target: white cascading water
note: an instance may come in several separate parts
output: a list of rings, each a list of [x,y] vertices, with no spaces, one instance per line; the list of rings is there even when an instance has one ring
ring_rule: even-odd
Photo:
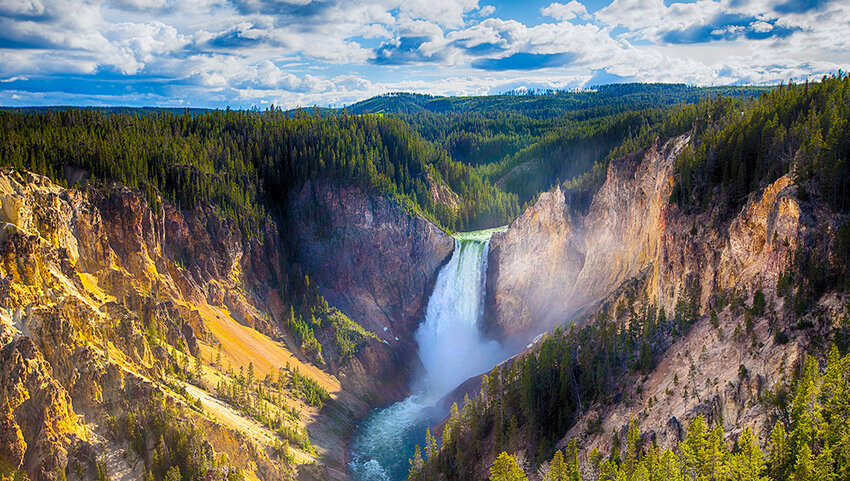
[[[421,390],[442,397],[467,379],[490,369],[500,361],[503,353],[500,345],[495,341],[483,339],[480,332],[479,321],[483,314],[489,240],[493,231],[481,231],[457,235],[455,239],[455,250],[450,261],[440,272],[427,308],[425,321],[420,325],[415,335],[419,348],[419,356],[425,368],[425,374],[421,381]]]
[[[419,356],[426,371],[414,385],[415,394],[385,409],[376,411],[366,420],[352,446],[350,468],[355,479],[397,481],[407,479],[408,463],[416,443],[422,444],[426,427],[439,421],[445,414],[445,406],[438,406],[438,401],[468,378],[486,372],[507,356],[498,342],[483,339],[480,333],[479,324],[483,309],[490,235],[498,229],[456,234],[454,251],[450,260],[440,271],[427,307],[425,319],[415,334],[419,349]]]

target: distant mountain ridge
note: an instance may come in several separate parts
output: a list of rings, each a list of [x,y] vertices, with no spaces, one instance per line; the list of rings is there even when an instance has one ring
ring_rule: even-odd
[[[773,88],[772,86],[739,86],[697,87],[684,84],[660,84],[629,83],[597,86],[587,90],[575,91],[554,90],[477,96],[434,96],[423,94],[397,92],[376,96],[353,104],[345,108],[351,113],[412,114],[421,112],[440,113],[483,113],[495,110],[526,115],[537,118],[556,117],[566,113],[594,107],[632,104],[655,107],[680,103],[692,103],[706,97],[720,95],[758,95]]]
[[[415,114],[420,112],[441,113],[485,113],[497,109],[505,112],[518,113],[537,118],[555,117],[570,112],[599,106],[626,105],[637,105],[642,108],[681,103],[692,103],[706,97],[720,95],[757,95],[770,90],[776,86],[726,86],[700,87],[683,84],[649,83],[602,84],[583,90],[520,90],[491,95],[456,96],[450,95],[443,96],[406,92],[391,92],[364,99],[341,108],[319,106],[287,108],[286,112],[293,116],[299,110],[320,111],[322,115],[331,115],[345,111],[355,114]],[[114,106],[84,106],[56,105],[14,107],[0,106],[0,110],[12,111],[30,114],[77,109],[96,110],[105,114],[151,113],[168,112],[175,114],[189,113],[193,115],[224,109],[196,107]]]
[[[103,114],[128,114],[132,113],[151,114],[163,112],[168,112],[174,114],[179,114],[188,113],[192,115],[199,115],[204,113],[222,109],[208,108],[166,107],[143,107],[121,106],[79,106],[58,105],[54,106],[38,106],[10,107],[0,106],[0,111],[6,111],[17,112],[27,114],[35,114],[49,112],[56,112],[74,109],[91,110],[97,111]]]

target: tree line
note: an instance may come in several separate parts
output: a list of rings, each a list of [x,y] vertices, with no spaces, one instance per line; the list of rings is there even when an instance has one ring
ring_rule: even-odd
[[[671,200],[689,212],[699,212],[717,204],[727,216],[741,208],[749,193],[762,188],[783,175],[792,173],[799,188],[798,196],[805,201],[810,195],[820,198],[835,211],[846,212],[850,207],[850,77],[839,71],[837,75],[823,77],[822,81],[783,85],[757,98],[751,98],[742,104],[726,97],[719,97],[700,103],[695,113],[692,144],[676,160],[676,180]]]
[[[104,114],[94,109],[74,109],[33,113],[0,111],[0,153],[3,165],[33,171],[63,183],[67,166],[82,169],[98,179],[112,179],[146,192],[154,205],[157,193],[180,208],[191,209],[199,202],[210,203],[227,216],[238,220],[247,234],[255,231],[259,222],[268,215],[285,219],[289,192],[309,179],[324,178],[360,185],[370,191],[395,199],[405,208],[420,213],[449,230],[481,228],[504,224],[519,212],[517,197],[504,193],[464,164],[453,161],[446,151],[427,142],[400,119],[371,115],[356,115],[298,111],[293,113],[271,108],[264,111],[212,111],[199,114],[177,114],[166,111],[145,114],[116,112]],[[448,206],[433,198],[431,190],[443,182],[459,196],[459,206]]]

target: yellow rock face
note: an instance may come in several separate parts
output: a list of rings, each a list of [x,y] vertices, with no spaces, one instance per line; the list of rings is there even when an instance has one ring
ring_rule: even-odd
[[[117,185],[83,192],[63,189],[38,176],[5,171],[0,176],[0,374],[0,464],[27,471],[32,479],[55,479],[97,447],[89,444],[89,438],[108,436],[109,419],[118,418],[139,399],[139,389],[161,391],[179,403],[186,400],[171,391],[163,359],[170,359],[171,346],[180,346],[179,358],[204,352],[208,361],[218,342],[225,346],[223,362],[238,368],[253,363],[260,378],[289,364],[315,379],[335,396],[339,396],[339,381],[293,354],[283,343],[271,339],[280,337],[274,313],[259,297],[243,289],[249,276],[253,282],[268,283],[251,263],[273,264],[256,244],[244,239],[236,227],[204,211],[180,212],[166,205],[162,216],[154,215],[141,195]],[[248,476],[257,479],[279,479],[292,468],[276,468],[263,452],[276,436],[256,436],[253,429],[235,429],[226,436],[216,435],[214,449],[240,461]],[[200,415],[199,425],[216,430],[217,411],[211,409]],[[304,426],[314,418],[316,409],[302,406]],[[145,326],[154,326],[160,344],[152,345]],[[300,462],[312,462],[314,456],[301,453]],[[274,225],[265,236],[273,239]]]
[[[269,221],[247,239],[234,222],[218,216],[211,207],[182,212],[163,202],[162,212],[153,213],[141,193],[108,182],[82,191],[65,189],[32,174],[0,170],[0,354],[7,356],[0,366],[0,463],[25,469],[34,480],[58,480],[67,467],[86,466],[83,478],[94,477],[94,462],[105,453],[114,472],[138,474],[145,461],[113,452],[127,447],[116,443],[110,429],[137,404],[159,392],[186,413],[185,421],[201,429],[216,455],[243,469],[249,479],[273,480],[290,478],[296,465],[311,464],[319,457],[336,466],[345,466],[344,430],[373,403],[397,395],[406,388],[403,368],[388,345],[374,340],[338,377],[306,360],[282,326],[290,311],[277,287],[285,276],[277,227]],[[378,239],[354,236],[341,244],[317,244],[314,261],[349,270],[321,273],[315,277],[326,282],[347,276],[348,285],[335,286],[351,297],[335,300],[376,325],[392,327],[385,335],[410,337],[437,271],[451,251],[452,240],[422,218],[409,216],[387,199],[367,199],[363,192],[316,185],[317,193],[328,196],[329,208],[340,210],[334,226],[374,234]],[[294,465],[271,459],[280,437],[258,421],[216,397],[216,384],[234,383],[237,373],[251,365],[268,398],[259,403],[272,419],[280,413],[295,431],[309,429],[313,452],[291,447]],[[267,375],[274,379],[286,365],[317,382],[334,399],[333,417],[306,403],[296,388],[276,389],[264,383]],[[199,355],[204,386],[186,386],[173,373],[192,366]],[[413,269],[409,257],[418,252],[425,267]],[[372,272],[388,272],[387,277],[363,277]],[[344,469],[328,470],[332,477],[344,476]],[[221,346],[221,366],[212,366]],[[408,278],[392,278],[407,269]],[[355,257],[369,265],[347,262]],[[342,262],[326,262],[331,255]],[[416,297],[401,295],[416,290]]]

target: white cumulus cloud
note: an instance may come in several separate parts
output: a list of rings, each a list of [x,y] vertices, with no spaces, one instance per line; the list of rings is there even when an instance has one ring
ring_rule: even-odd
[[[585,17],[587,14],[587,10],[584,5],[575,0],[573,0],[566,4],[558,3],[553,3],[541,9],[541,14],[562,21],[566,21],[571,20],[577,17]]]

